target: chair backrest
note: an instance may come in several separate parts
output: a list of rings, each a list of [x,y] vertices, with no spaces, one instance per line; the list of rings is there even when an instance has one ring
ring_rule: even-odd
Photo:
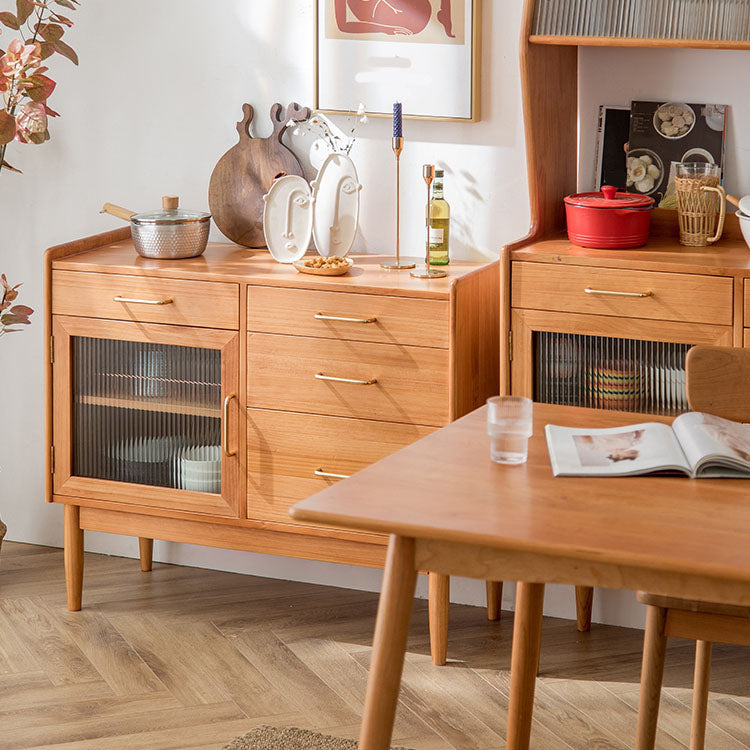
[[[686,360],[686,387],[688,404],[692,410],[706,412],[729,419],[742,422],[750,422],[750,349],[726,347],[695,346],[689,350]]]

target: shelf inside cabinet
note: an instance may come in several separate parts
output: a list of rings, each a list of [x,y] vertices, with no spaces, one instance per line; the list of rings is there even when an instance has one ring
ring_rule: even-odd
[[[81,395],[75,400],[79,403],[91,405],[155,412],[189,415],[221,419],[221,409],[190,404],[183,404],[170,401],[146,401],[142,399],[133,399],[88,395]]]
[[[630,47],[727,50],[750,50],[750,41],[744,40],[731,41],[727,40],[651,38],[619,37],[572,36],[560,35],[539,35],[533,34],[529,36],[530,44],[566,46]]]

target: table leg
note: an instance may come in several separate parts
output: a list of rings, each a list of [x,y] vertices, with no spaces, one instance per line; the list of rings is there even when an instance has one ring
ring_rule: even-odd
[[[499,620],[501,616],[501,612],[503,585],[503,581],[494,581],[486,580],[486,587],[487,615],[489,621],[495,621]]]
[[[391,535],[389,544],[376,622],[372,658],[369,673],[358,750],[387,750],[390,744],[397,704],[417,575],[415,567],[415,539]]]
[[[65,504],[64,509],[64,561],[67,595],[67,606],[70,611],[77,611],[81,609],[82,599],[83,565],[83,531],[80,527],[80,506]]]
[[[429,626],[432,663],[437,666],[445,666],[447,659],[447,646],[449,619],[450,595],[450,576],[429,572]]]
[[[591,628],[591,622],[594,590],[593,587],[583,586],[575,586],[575,593],[577,616],[577,628],[579,632],[589,632]]]
[[[665,631],[667,609],[655,606],[648,606],[646,614],[647,619],[645,632],[640,689],[636,746],[636,750],[653,750],[655,743],[667,642]]]
[[[519,582],[517,586],[515,615],[511,664],[511,676],[507,742],[507,750],[528,750],[529,746],[532,718],[535,683],[539,663],[544,593],[545,589],[544,584]]]

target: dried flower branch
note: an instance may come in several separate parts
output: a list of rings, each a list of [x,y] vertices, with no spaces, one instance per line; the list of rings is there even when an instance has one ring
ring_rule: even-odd
[[[72,21],[57,10],[57,6],[75,11],[80,0],[16,0],[16,13],[0,12],[0,24],[22,34],[11,40],[6,50],[0,49],[0,140],[0,172],[3,168],[16,172],[20,172],[4,159],[8,144],[14,140],[28,144],[40,144],[49,139],[48,118],[59,115],[46,104],[57,84],[45,74],[49,69],[41,63],[57,52],[77,65],[78,58],[74,50],[62,40],[66,28],[73,25]]]
[[[21,285],[10,286],[5,275],[3,273],[0,277],[0,337],[9,333],[21,331],[22,329],[15,327],[21,325],[30,325],[29,317],[34,312],[33,309],[24,305],[11,305],[18,297],[18,289]]]

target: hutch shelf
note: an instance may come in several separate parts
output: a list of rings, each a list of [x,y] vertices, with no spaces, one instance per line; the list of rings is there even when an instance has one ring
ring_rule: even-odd
[[[481,405],[498,387],[499,264],[452,263],[447,278],[426,281],[380,269],[378,256],[357,256],[351,273],[338,277],[310,276],[272,261],[266,252],[211,242],[203,256],[189,260],[159,261],[138,257],[126,228],[49,249],[46,255],[47,324],[50,344],[47,372],[48,500],[65,505],[65,559],[69,609],[81,609],[84,528],[139,537],[142,569],[150,570],[153,538],[365,566],[383,566],[387,539],[342,528],[327,528],[296,523],[287,515],[290,505],[361,469]],[[431,574],[433,658],[445,661],[448,597],[448,578]]]
[[[520,46],[521,74],[529,182],[531,226],[528,236],[501,250],[500,392],[529,396],[539,401],[673,415],[685,410],[684,357],[689,346],[700,344],[744,346],[750,344],[750,251],[742,239],[736,217],[728,215],[723,240],[708,248],[689,248],[679,245],[676,212],[654,211],[651,240],[644,249],[622,251],[582,249],[568,242],[562,197],[577,191],[578,46],[692,48],[750,50],[750,29],[725,23],[721,33],[698,32],[683,23],[680,33],[656,35],[666,3],[621,0],[591,4],[588,13],[581,13],[581,3],[564,0],[526,0]],[[590,628],[592,590],[578,588],[578,629]],[[705,4],[707,22],[719,17],[728,2],[713,0]],[[696,4],[672,0],[671,5],[689,21]],[[750,6],[743,1],[732,5],[750,24]],[[620,33],[612,33],[612,18],[624,18]],[[604,7],[605,17],[592,20],[589,14]]]

